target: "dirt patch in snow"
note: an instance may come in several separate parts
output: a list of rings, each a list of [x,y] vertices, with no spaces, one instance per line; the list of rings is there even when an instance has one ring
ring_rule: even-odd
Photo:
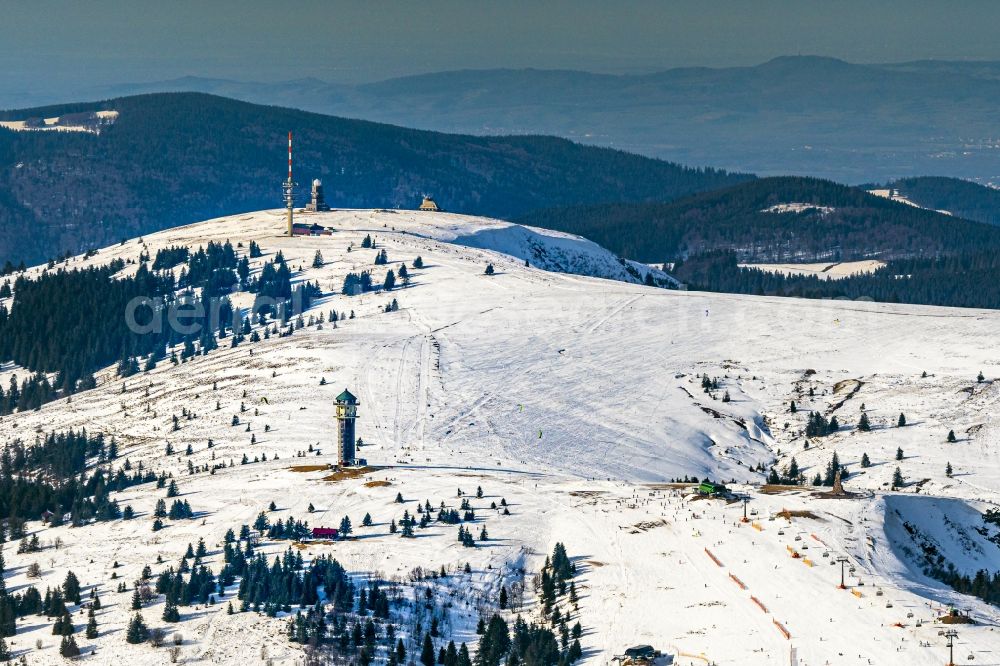
[[[811,492],[811,489],[803,486],[782,485],[772,484],[766,484],[761,487],[760,492],[764,494],[774,495],[792,492],[796,493],[807,492]]]
[[[776,514],[777,516],[785,519],[791,522],[791,518],[807,518],[819,521],[825,520],[808,510],[792,510],[784,509]]]
[[[656,521],[644,521],[631,526],[630,533],[632,534],[636,534],[648,531],[655,528],[664,527],[669,524],[663,519]]]
[[[369,466],[363,467],[356,467],[340,469],[329,475],[323,477],[323,481],[335,482],[359,478],[367,474],[380,470],[383,468]]]
[[[329,469],[329,465],[323,464],[318,464],[316,465],[303,465],[293,466],[288,469],[294,472],[304,473],[311,472],[320,471]]]

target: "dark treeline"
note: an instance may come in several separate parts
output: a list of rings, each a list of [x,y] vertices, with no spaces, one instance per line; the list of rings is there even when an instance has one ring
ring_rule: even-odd
[[[925,257],[1000,247],[1000,232],[998,228],[910,206],[872,195],[862,190],[812,178],[780,177],[750,181],[725,189],[697,194],[667,203],[634,203],[587,205],[537,211],[518,219],[527,224],[580,234],[628,258],[651,263],[669,262],[716,250],[732,250],[742,262],[793,262],[846,261],[875,257],[884,258]],[[772,206],[794,203],[826,208],[810,208],[800,212],[768,212]]]
[[[238,596],[246,606],[259,610],[263,608],[273,614],[282,609],[290,609],[292,605],[304,608],[316,604],[319,599],[317,589],[322,588],[329,603],[342,610],[353,608],[354,586],[343,567],[334,559],[322,556],[310,562],[309,567],[303,566],[302,559],[288,550],[282,559],[269,563],[263,554],[256,553],[250,537],[249,528],[240,529],[240,540],[236,540],[231,530],[226,536],[223,556],[225,563],[219,578],[230,583],[237,577],[241,578]]]
[[[173,246],[159,249],[156,254],[151,267],[153,271],[157,271],[169,269],[188,260],[190,253],[188,248],[183,246]]]
[[[936,210],[946,210],[956,216],[995,225],[1000,225],[1000,190],[956,178],[940,177],[915,177],[903,179],[890,183],[889,187],[897,189],[910,200],[924,207]]]
[[[86,430],[76,431],[71,430],[66,432],[51,432],[43,438],[37,438],[33,446],[25,447],[22,441],[17,440],[7,445],[0,456],[0,473],[7,475],[29,471],[41,471],[60,479],[67,478],[84,472],[88,464],[88,459],[95,458],[99,464],[117,458],[118,453],[117,444],[113,439],[106,445],[103,434],[89,435]]]
[[[48,272],[33,281],[20,276],[16,281],[13,300],[9,315],[0,306],[0,359],[13,361],[34,371],[58,373],[54,388],[69,393],[76,391],[80,382],[93,385],[92,372],[130,354],[135,354],[142,345],[143,339],[129,330],[125,315],[129,302],[140,297],[155,298],[173,294],[174,278],[167,273],[153,274],[142,264],[134,276],[117,279],[111,277],[123,267],[120,261],[104,267],[70,271],[63,269]]]
[[[0,260],[38,262],[67,250],[77,252],[160,229],[239,212],[273,207],[281,199],[273,185],[286,149],[286,135],[275,128],[293,128],[296,133],[296,161],[301,173],[323,178],[329,200],[345,207],[416,207],[423,192],[432,192],[450,211],[511,217],[536,208],[577,202],[661,200],[742,181],[748,177],[711,169],[694,169],[615,150],[584,146],[560,138],[536,136],[482,137],[444,134],[252,104],[194,92],[136,96],[104,102],[0,113],[5,119],[114,108],[121,116],[97,136],[81,132],[0,132]],[[304,187],[297,194],[300,201],[307,195]]]
[[[124,517],[123,512],[108,493],[156,480],[153,472],[140,470],[133,472],[128,461],[114,472],[98,468],[89,476],[85,473],[90,466],[116,460],[118,453],[114,441],[107,443],[103,435],[69,431],[64,433],[51,433],[31,447],[25,447],[21,441],[11,442],[0,455],[0,514],[7,517],[6,525],[0,528],[0,541],[26,539],[25,521],[41,519],[46,512],[51,525],[61,524],[65,515],[75,527],[92,520],[112,520]],[[24,542],[21,547],[35,548]]]
[[[237,282],[237,277],[235,271],[238,263],[235,251],[228,241],[223,244],[209,242],[207,249],[200,248],[187,261],[187,267],[181,271],[178,281],[178,288],[190,288],[199,287],[203,289],[202,298],[209,298],[223,295],[232,291]]]
[[[181,346],[180,361],[215,349],[232,332],[234,345],[250,332],[250,318],[241,321],[226,295],[238,287],[256,294],[253,319],[261,323],[270,315],[280,316],[283,326],[290,316],[306,308],[322,293],[317,283],[304,283],[293,287],[291,271],[280,253],[264,265],[259,277],[251,279],[246,256],[239,260],[231,243],[211,243],[190,255],[175,281],[172,271],[151,272],[143,261],[133,276],[115,275],[126,266],[120,259],[100,268],[48,270],[36,279],[16,278],[10,311],[0,304],[0,361],[11,360],[34,373],[19,384],[13,378],[7,391],[0,387],[0,414],[36,409],[46,402],[95,386],[94,371],[118,362],[118,375],[124,378],[155,367],[174,347]],[[158,253],[154,264],[177,266],[171,262],[185,254],[169,247],[166,255]],[[42,373],[55,373],[54,381]]]
[[[873,273],[857,275],[837,280],[823,280],[816,276],[788,276],[753,268],[740,268],[736,253],[723,251],[696,256],[677,264],[674,270],[676,277],[693,289],[719,292],[816,298],[868,299],[880,302],[1000,309],[1000,253],[984,250],[937,258],[898,259],[889,261],[886,266]]]
[[[919,549],[919,554],[923,561],[923,571],[925,575],[943,582],[960,593],[974,596],[996,606],[1000,606],[1000,571],[990,572],[985,569],[978,570],[971,576],[958,570],[953,562],[949,561],[932,540],[928,539],[920,529],[908,521],[904,521],[903,526]],[[989,525],[996,526],[999,522],[997,512],[991,509],[983,516],[985,527]],[[995,540],[998,538],[995,534],[990,540]]]
[[[952,563],[944,567],[929,567],[926,572],[931,577],[942,581],[960,593],[974,596],[996,606],[1000,606],[1000,571],[991,573],[984,569],[978,570],[974,576],[968,576],[957,571]]]

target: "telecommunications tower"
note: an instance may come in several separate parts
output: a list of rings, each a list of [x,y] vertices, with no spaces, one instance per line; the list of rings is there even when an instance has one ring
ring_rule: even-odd
[[[289,237],[293,236],[293,191],[295,184],[292,178],[292,131],[288,132],[288,177],[283,186],[284,196],[287,209],[287,228],[286,233]]]

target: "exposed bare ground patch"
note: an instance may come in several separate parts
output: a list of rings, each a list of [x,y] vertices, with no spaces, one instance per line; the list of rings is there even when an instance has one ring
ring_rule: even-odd
[[[760,492],[771,495],[780,494],[790,492],[812,492],[811,488],[803,487],[805,486],[789,485],[766,484],[761,487]]]
[[[569,495],[573,497],[580,497],[587,498],[598,497],[606,494],[606,491],[599,491],[589,490],[585,491],[579,490],[571,491],[570,490]]]
[[[857,379],[847,379],[836,383],[834,387],[834,394],[839,396],[842,395],[844,396],[829,409],[831,413],[841,408],[845,403],[856,395],[863,386],[863,382]]]
[[[600,561],[594,560],[587,560],[586,563],[596,568],[602,567],[606,565],[606,563]]]
[[[303,473],[310,472],[320,471],[329,469],[329,465],[323,464],[317,464],[315,465],[303,465],[293,466],[289,468],[291,471]]]
[[[656,521],[650,521],[640,522],[631,526],[630,533],[632,534],[636,534],[648,531],[655,528],[664,527],[669,524],[663,519]]]
[[[327,476],[323,477],[323,481],[335,482],[359,478],[367,474],[380,470],[382,468],[369,466],[363,467],[353,467],[344,469],[340,469]]]
[[[391,482],[383,480],[377,480],[373,481],[369,481],[364,484],[365,486],[370,488],[392,486]]]
[[[807,518],[821,521],[825,520],[812,512],[807,510],[792,510],[784,509],[776,514],[777,516],[785,519],[790,522],[792,518]]]

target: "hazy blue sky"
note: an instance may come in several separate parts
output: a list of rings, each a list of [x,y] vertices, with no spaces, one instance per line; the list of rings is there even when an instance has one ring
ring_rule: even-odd
[[[96,84],[149,81],[191,75],[272,81],[313,76],[332,81],[355,82],[444,69],[507,67],[572,68],[611,72],[644,71],[687,65],[755,64],[781,54],[825,54],[856,62],[880,62],[928,58],[1000,60],[1000,2],[993,0],[730,0],[598,1],[590,0],[480,1],[342,2],[331,0],[3,0],[0,16],[0,84],[9,98],[11,91],[79,88]]]

